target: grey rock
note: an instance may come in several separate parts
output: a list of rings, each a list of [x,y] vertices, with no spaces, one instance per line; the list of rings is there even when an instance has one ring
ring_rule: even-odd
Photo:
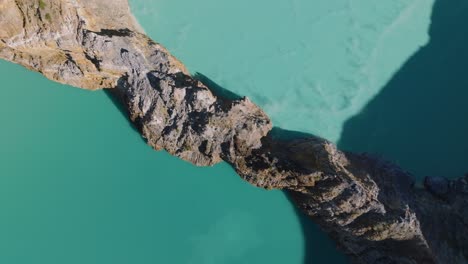
[[[174,155],[199,166],[211,166],[224,160],[230,164],[243,179],[256,186],[267,189],[281,189],[287,191],[298,206],[327,232],[354,263],[468,263],[468,176],[452,181],[431,178],[427,180],[426,189],[417,187],[408,173],[393,164],[368,155],[343,152],[327,140],[309,135],[299,135],[283,130],[283,137],[277,135],[265,113],[247,98],[235,99],[217,95],[199,80],[192,78],[184,66],[165,49],[144,34],[131,15],[126,0],[44,0],[45,6],[30,0],[0,0],[0,57],[39,72],[51,80],[91,90],[107,88],[121,101],[148,144],[157,150],[165,150]]]
[[[427,190],[433,194],[442,198],[445,198],[448,193],[449,189],[449,181],[447,178],[441,177],[426,177],[424,181],[424,185]]]

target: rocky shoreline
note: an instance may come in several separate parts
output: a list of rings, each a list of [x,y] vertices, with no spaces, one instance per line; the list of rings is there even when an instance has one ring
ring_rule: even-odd
[[[256,186],[268,189],[281,189],[287,191],[298,206],[327,232],[354,263],[468,263],[468,214],[465,209],[468,205],[468,175],[452,181],[442,178],[427,178],[422,188],[413,182],[410,174],[393,164],[368,155],[343,152],[327,140],[309,135],[274,129],[268,116],[247,98],[229,98],[217,93],[189,74],[186,68],[163,47],[146,36],[133,19],[126,0],[109,1],[75,0],[71,1],[57,0],[0,0],[0,58],[22,65],[55,81],[90,90],[107,89],[119,99],[128,111],[129,116],[150,146],[157,150],[166,150],[171,154],[199,166],[210,166],[226,160],[243,179]]]

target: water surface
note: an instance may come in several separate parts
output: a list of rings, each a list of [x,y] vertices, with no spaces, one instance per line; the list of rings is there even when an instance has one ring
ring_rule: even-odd
[[[0,62],[3,93],[0,99],[0,119],[3,125],[0,135],[0,234],[0,262],[13,264],[46,263],[50,264],[77,263],[115,264],[124,263],[273,263],[345,263],[344,259],[324,235],[298,215],[281,192],[259,190],[241,181],[225,163],[211,168],[197,168],[161,152],[155,152],[146,146],[103,92],[89,92],[53,83],[16,65]],[[437,14],[438,25],[448,25],[463,36],[455,25],[463,14],[463,0],[433,7],[433,0],[401,0],[388,2],[333,0],[226,1],[212,0],[131,0],[132,7],[138,19],[149,35],[166,46],[194,72],[200,72],[227,89],[249,97],[265,109],[277,126],[320,135],[351,149],[378,151],[396,160],[404,154],[388,150],[405,148],[387,140],[388,133],[377,133],[386,128],[385,123],[375,123],[375,119],[396,120],[391,130],[399,132],[398,117],[412,109],[394,114],[384,105],[395,98],[405,98],[404,87],[410,87],[412,73],[416,72],[421,78],[427,73],[411,66],[430,63],[432,71],[443,72],[435,66],[447,61],[432,61],[434,54],[445,54],[452,69],[457,55],[467,54],[462,46],[456,46],[463,53],[445,52],[442,39],[454,36],[449,30],[447,34],[428,34],[432,13]],[[457,78],[434,79],[440,84],[464,83],[460,73]],[[463,147],[455,151],[460,159],[456,165],[459,172],[466,153]],[[421,159],[404,163],[409,169],[421,167]],[[352,119],[374,109],[382,115]],[[461,94],[458,85],[446,102]],[[457,126],[452,122],[443,124],[452,132]],[[415,83],[424,88],[433,81]],[[391,97],[386,91],[401,91]],[[464,45],[464,37],[453,38]],[[374,143],[367,141],[376,134]],[[434,88],[432,94],[443,93]],[[425,91],[416,91],[411,98]],[[457,133],[455,140],[463,142]],[[442,128],[437,133],[445,135]]]
[[[268,192],[255,188],[244,182],[225,164],[209,168],[199,168],[170,156],[163,152],[155,152],[141,140],[104,92],[90,92],[54,83],[37,74],[0,60],[3,93],[0,99],[0,119],[3,125],[0,134],[0,236],[0,263],[19,264],[41,263],[58,264],[198,263],[262,263],[266,261],[273,263],[301,263],[304,252],[302,228],[293,208],[281,192]]]

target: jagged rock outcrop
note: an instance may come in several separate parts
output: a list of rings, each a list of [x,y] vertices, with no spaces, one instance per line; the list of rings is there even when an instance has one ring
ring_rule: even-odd
[[[209,166],[224,160],[232,165],[241,177],[256,186],[269,189],[282,189],[288,191],[297,205],[326,231],[355,263],[466,263],[468,255],[468,212],[468,176],[454,181],[438,178],[427,178],[424,188],[415,186],[409,174],[391,163],[366,155],[342,152],[326,140],[312,136],[302,136],[291,138],[277,136],[267,115],[248,99],[232,99],[217,95],[200,81],[192,77],[182,64],[160,45],[146,37],[131,15],[126,0],[0,0],[0,58],[20,64],[55,81],[91,90],[107,88],[118,97],[127,109],[131,118],[151,146],[158,150],[163,149],[176,156],[200,166]],[[282,135],[291,133],[283,130]]]

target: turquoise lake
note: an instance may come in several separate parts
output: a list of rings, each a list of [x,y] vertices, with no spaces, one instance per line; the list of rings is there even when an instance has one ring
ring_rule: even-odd
[[[347,263],[326,235],[298,213],[282,192],[257,189],[242,181],[227,164],[220,164],[211,168],[199,168],[147,147],[104,91],[91,92],[54,83],[17,65],[0,61],[3,93],[0,97],[0,119],[3,125],[0,134],[0,263],[17,264],[148,264],[152,263],[211,264],[263,263],[280,264]],[[430,175],[456,177],[468,172],[468,106],[468,40],[468,2],[460,0],[395,0],[387,3],[368,0],[351,1],[345,0],[243,0],[231,1],[209,0],[130,0],[132,9],[147,34],[165,46],[187,65],[192,73],[199,72],[226,89],[249,97],[267,111],[276,126],[315,134],[327,138],[345,149],[372,152],[394,161],[413,173],[417,179]]]

